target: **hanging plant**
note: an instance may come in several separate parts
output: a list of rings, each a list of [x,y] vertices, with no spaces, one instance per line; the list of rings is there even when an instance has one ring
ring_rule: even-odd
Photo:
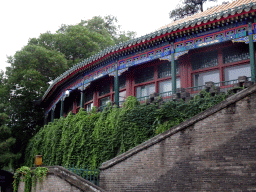
[[[23,167],[19,168],[15,171],[13,184],[13,188],[14,192],[17,192],[18,190],[19,185],[20,181],[25,183],[24,192],[31,192],[32,187],[33,185],[33,188],[35,191],[37,179],[38,180],[40,185],[40,190],[43,181],[46,177],[48,172],[48,168],[44,167],[37,167],[35,170],[31,171],[30,167],[22,166]]]
[[[25,166],[21,166],[23,167],[17,169],[14,175],[13,187],[14,191],[14,192],[18,191],[18,189],[20,181],[23,182],[25,182],[25,185],[24,192],[31,192],[31,183],[32,185],[31,180],[32,182],[31,172],[30,168]]]
[[[42,184],[44,179],[45,181],[48,171],[49,171],[48,168],[44,167],[37,167],[36,169],[32,171],[32,184],[34,191],[36,187],[36,183],[38,179],[40,187],[40,191],[41,189]]]

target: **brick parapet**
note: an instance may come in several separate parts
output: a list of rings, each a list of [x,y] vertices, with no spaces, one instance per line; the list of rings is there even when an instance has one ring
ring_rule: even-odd
[[[209,116],[236,102],[253,93],[256,92],[256,85],[255,85],[245,89],[238,93],[228,98],[224,101],[206,110],[176,126],[171,129],[152,138],[139,145],[120,155],[110,160],[103,163],[99,169],[102,170],[106,169],[122,161],[139,152],[163,140],[180,131]]]
[[[42,186],[37,182],[36,188],[36,192],[38,191],[43,192],[48,192],[53,191],[51,192],[60,191],[73,191],[78,192],[82,191],[95,192],[102,192],[106,191],[104,190],[90,182],[75,174],[61,166],[48,166],[49,171],[47,174],[47,179],[43,181]],[[24,182],[21,182],[19,186],[19,190],[17,191],[21,192],[24,191]]]
[[[102,164],[100,175],[100,186],[108,191],[256,191],[256,132],[256,87],[255,85],[230,97],[226,100],[186,121],[170,130],[155,137],[121,155],[113,159]]]

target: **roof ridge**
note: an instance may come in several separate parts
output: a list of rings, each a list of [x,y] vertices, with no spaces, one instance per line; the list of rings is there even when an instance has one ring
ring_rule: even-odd
[[[230,2],[226,4],[217,5],[213,7],[208,9],[205,11],[197,13],[193,15],[189,16],[186,17],[175,21],[163,26],[158,29],[159,30],[173,26],[176,26],[174,25],[189,21],[199,18],[202,16],[206,15],[210,15],[214,14],[230,9],[254,2],[256,2],[256,0],[236,0],[231,2]]]
[[[235,1],[231,2],[233,3],[234,2],[234,7],[237,6],[241,5],[239,4],[239,0]]]

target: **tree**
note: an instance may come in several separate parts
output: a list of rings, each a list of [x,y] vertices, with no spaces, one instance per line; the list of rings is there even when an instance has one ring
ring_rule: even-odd
[[[135,37],[136,33],[130,31],[126,32],[120,30],[121,27],[116,23],[118,22],[116,17],[109,15],[104,17],[96,16],[91,19],[87,20],[83,20],[77,25],[62,25],[55,35],[56,39],[55,49],[65,54],[67,60],[72,60],[72,62],[69,66],[73,65],[77,63],[83,59],[87,58],[108,47],[117,44],[121,42],[127,41]]]
[[[7,68],[8,83],[12,85],[12,88],[18,84],[19,87],[25,87],[26,89],[30,89],[38,92],[38,95],[42,95],[46,91],[47,87],[47,82],[48,82],[54,79],[68,68],[65,56],[61,53],[55,50],[49,50],[41,46],[35,45],[27,45],[21,50],[15,53],[14,57],[9,57],[8,62],[12,66]]]
[[[85,20],[81,20],[81,21],[78,25],[86,28],[92,32],[92,31],[100,34],[106,36],[111,36],[111,38],[114,42],[116,44],[120,42],[124,42],[128,40],[132,39],[136,37],[136,32],[132,31],[122,31],[120,25],[117,25],[118,21],[117,18],[111,15],[108,15],[104,17],[99,16],[95,16],[91,19]],[[73,25],[68,25],[62,24],[60,28],[57,31],[57,33],[64,33],[68,31]],[[113,45],[112,44],[112,42],[109,46],[108,44],[107,47]],[[125,36],[125,38],[122,37]],[[107,48],[106,47],[102,47],[105,48]]]
[[[10,160],[18,156],[14,154],[11,151],[11,146],[14,145],[15,141],[16,140],[12,137],[11,136],[11,131],[7,124],[8,115],[7,114],[2,112],[1,114],[0,112],[0,169],[1,169],[5,166],[7,166],[10,162]],[[0,104],[0,107],[3,108],[3,104]]]
[[[0,108],[0,169],[1,169],[5,166],[6,166],[10,163],[11,159],[16,158],[20,155],[19,154],[15,154],[11,152],[11,146],[13,146],[15,142],[15,140],[12,136],[11,138],[11,130],[8,126],[8,123],[9,119],[7,114],[6,113],[5,108],[6,104],[3,102],[6,102],[5,91],[5,87],[6,79],[4,78],[4,74],[1,70],[0,73],[0,95],[1,99]]]
[[[118,21],[116,17],[109,15],[104,17],[98,16],[96,16],[89,20],[80,20],[82,21],[78,24],[84,26],[90,30],[101,34],[104,35],[110,35],[115,44],[119,44],[118,43],[127,41],[136,37],[136,32],[131,31],[125,32],[126,31],[121,31],[121,26],[116,24],[118,23]]]
[[[82,60],[91,56],[110,46],[112,46],[121,42],[127,41],[135,37],[136,33],[131,31],[126,32],[120,30],[121,26],[117,25],[117,21],[116,17],[110,16],[100,17],[102,16],[96,16],[91,19],[87,20],[81,20],[80,24],[74,25],[67,25],[63,24],[53,35],[49,32],[40,35],[39,38],[33,38],[29,40],[29,45],[38,45],[50,50],[55,50],[64,54],[67,61],[69,67],[71,67]]]
[[[109,46],[114,45],[114,43],[111,38],[111,36],[106,33],[105,35],[102,34],[89,29],[83,26],[79,25],[74,25],[76,26],[69,26],[64,32],[60,32],[56,33],[55,38],[56,42],[55,47],[55,49],[64,54],[66,59],[69,61],[72,61],[71,65],[73,65],[77,63],[81,60],[89,57],[95,54],[101,50]]]
[[[83,26],[92,31],[99,33],[103,35],[109,35],[112,37],[113,37],[117,34],[119,26],[116,26],[117,18],[109,15],[110,16],[105,16],[104,18],[100,16],[95,16],[91,19],[87,20],[81,20],[81,22],[77,25]]]
[[[194,14],[199,12],[203,12],[203,4],[207,1],[212,1],[216,2],[218,0],[183,0],[181,4],[178,4],[176,8],[169,13],[169,17],[172,19],[177,20],[181,19],[187,16],[190,16]]]
[[[40,35],[39,38],[33,38],[29,40],[29,45],[35,45],[43,47],[49,50],[54,50],[64,54],[66,60],[69,67],[71,67],[75,64],[79,62],[83,59],[87,58],[105,48],[108,46],[114,45],[113,41],[108,33],[102,34],[89,29],[81,25],[62,25],[58,31],[54,35],[49,32]]]
[[[17,51],[13,57],[9,57],[8,61],[12,66],[7,68],[6,75],[8,79],[6,83],[6,97],[8,97],[8,104],[6,107],[6,112],[8,113],[10,120],[9,124],[12,134],[12,136],[17,140],[12,149],[14,154],[20,152],[23,154],[29,140],[38,130],[37,126],[43,126],[43,110],[41,107],[34,105],[35,101],[41,98],[48,87],[47,81],[48,82],[54,79],[68,68],[65,56],[61,53],[55,50],[49,50],[43,47],[36,45],[28,45]],[[22,163],[23,155],[21,161],[16,162],[18,167]]]
[[[24,47],[13,56],[8,57],[8,62],[12,65],[6,69],[7,82],[5,88],[5,97],[7,100],[6,111],[10,119],[9,126],[11,130],[12,134],[16,141],[12,148],[13,153],[19,152],[24,155],[24,151],[29,140],[38,130],[43,125],[44,119],[43,109],[39,106],[35,106],[36,101],[40,100],[50,84],[46,83],[53,80],[69,68],[82,60],[87,58],[107,47],[119,42],[128,40],[134,37],[135,32],[122,32],[116,24],[116,18],[111,16],[101,17],[99,16],[87,21],[83,21],[76,25],[62,25],[56,33],[47,32],[42,34],[37,38],[29,39],[28,45]],[[15,167],[20,166],[23,162],[24,156],[13,166]]]
[[[125,42],[131,39],[134,39],[136,35],[136,32],[131,31],[125,32],[126,31],[122,31],[118,34],[120,35],[115,39],[117,45],[119,43]]]
[[[31,45],[37,45],[45,48],[51,50],[55,50],[55,46],[56,42],[55,39],[55,35],[53,34],[49,31],[45,32],[47,33],[40,34],[39,38],[33,38],[29,39],[29,40],[28,44]]]

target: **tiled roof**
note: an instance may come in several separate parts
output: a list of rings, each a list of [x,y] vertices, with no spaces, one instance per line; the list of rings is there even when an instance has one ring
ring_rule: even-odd
[[[238,1],[233,1],[233,2],[220,5],[213,7],[207,10],[193,15],[179,20],[173,22],[167,25],[160,28],[159,29],[159,30],[172,27],[172,26],[176,26],[180,24],[189,23],[196,20],[206,19],[211,20],[218,19],[217,15],[218,16],[220,17],[223,16],[225,14],[235,14],[243,11],[243,7],[244,8],[252,8],[245,5],[248,4],[252,3],[254,9],[256,8],[255,5],[256,0],[236,0]],[[247,10],[249,11],[251,9]]]
[[[168,25],[162,27],[158,30],[154,32],[132,40],[109,47],[93,56],[84,60],[71,68],[56,78],[53,82],[48,88],[43,97],[42,100],[44,100],[51,90],[56,84],[60,82],[64,79],[68,77],[76,71],[81,69],[85,67],[95,61],[111,53],[116,52],[129,47],[133,46],[142,42],[149,41],[154,38],[158,36],[164,35],[168,33],[174,32],[180,29],[181,30],[188,27],[193,27],[197,24],[199,25],[202,23],[207,23],[208,21],[212,21],[216,19],[218,20],[222,18],[225,18],[231,15],[242,13],[244,11],[248,12],[252,9],[256,9],[256,0],[238,0],[230,3],[225,4],[217,6],[200,13],[195,14],[186,18],[181,19],[177,21],[173,22]]]

